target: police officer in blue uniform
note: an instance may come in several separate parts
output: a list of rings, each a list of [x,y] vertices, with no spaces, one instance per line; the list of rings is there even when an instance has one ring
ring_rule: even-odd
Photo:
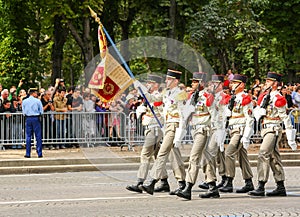
[[[41,125],[39,117],[43,114],[43,107],[41,101],[37,98],[38,96],[37,90],[36,88],[32,88],[30,89],[29,90],[29,97],[24,100],[22,104],[22,108],[23,116],[24,114],[26,120],[25,124],[26,128],[26,153],[24,157],[26,158],[30,158],[31,156],[31,137],[34,131],[35,134],[36,140],[37,141],[36,148],[37,153],[39,158],[43,158],[42,149],[42,140]]]

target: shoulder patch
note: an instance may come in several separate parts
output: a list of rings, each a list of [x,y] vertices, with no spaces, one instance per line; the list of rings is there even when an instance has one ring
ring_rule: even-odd
[[[206,106],[209,107],[213,104],[214,99],[214,95],[210,93],[205,92],[203,95],[205,98],[206,96]]]
[[[220,102],[221,105],[227,105],[228,104],[230,99],[231,99],[231,95],[223,93],[222,92],[222,96],[221,94],[222,98]]]
[[[247,104],[251,103],[252,99],[251,101],[251,96],[249,95],[243,94],[242,97],[242,106],[249,105]]]
[[[275,106],[277,107],[281,107],[285,106],[287,102],[285,98],[286,97],[284,97],[279,94],[275,95],[276,99],[277,98],[275,102]]]
[[[183,91],[182,91],[176,95],[175,98],[175,99],[180,101],[187,100],[188,96],[187,92]]]

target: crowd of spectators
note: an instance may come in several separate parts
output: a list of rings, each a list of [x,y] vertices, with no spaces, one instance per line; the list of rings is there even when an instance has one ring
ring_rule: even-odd
[[[42,103],[44,111],[42,119],[43,129],[43,139],[49,139],[53,138],[60,139],[61,143],[51,144],[45,145],[50,149],[63,149],[69,147],[79,147],[80,144],[76,142],[75,138],[81,133],[83,129],[86,137],[100,136],[110,141],[107,145],[119,145],[122,141],[122,134],[124,137],[124,129],[121,129],[121,117],[120,112],[124,113],[126,116],[133,112],[142,101],[138,93],[135,89],[129,89],[129,94],[123,94],[111,102],[102,102],[99,98],[92,94],[90,88],[80,87],[66,87],[63,79],[56,79],[55,86],[51,86],[47,88],[40,88],[38,96]],[[1,139],[0,143],[8,139],[12,139],[11,132],[13,128],[12,124],[8,124],[12,113],[22,113],[22,102],[27,96],[27,91],[21,88],[24,82],[20,81],[17,87],[13,86],[8,90],[0,84],[0,127],[5,130],[0,131]],[[85,116],[80,122],[77,121],[82,112],[91,113],[100,113],[92,117]],[[74,142],[66,144],[64,142],[66,137],[70,138],[74,138]],[[21,144],[17,145],[7,146],[13,148],[22,148]],[[24,133],[24,126],[18,130]],[[52,113],[52,116],[46,114]],[[137,119],[131,120],[137,122]]]

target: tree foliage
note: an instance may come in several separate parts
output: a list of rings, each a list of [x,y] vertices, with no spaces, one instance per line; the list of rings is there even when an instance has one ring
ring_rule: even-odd
[[[189,44],[204,56],[212,66],[216,72],[224,74],[230,67],[237,72],[246,74],[251,78],[264,76],[267,71],[276,71],[286,75],[285,81],[294,81],[300,66],[300,43],[299,39],[300,31],[300,0],[275,1],[263,0],[208,0],[204,1],[188,0],[88,0],[64,0],[60,1],[48,0],[0,0],[0,83],[7,87],[17,84],[20,79],[25,79],[25,84],[29,86],[40,84],[44,86],[52,84],[56,77],[64,77],[69,85],[74,83],[84,71],[85,66],[99,51],[97,37],[97,29],[98,25],[90,16],[87,6],[91,6],[97,13],[112,38],[116,43],[131,38],[143,36],[160,36],[175,39]],[[145,58],[132,60],[128,63],[135,74],[153,71],[164,71],[169,67],[184,69],[175,64],[162,59],[154,58],[147,58],[145,53]],[[180,48],[170,44],[161,50],[170,54],[181,52]],[[131,54],[128,44],[124,43],[120,49],[123,55],[130,59]]]

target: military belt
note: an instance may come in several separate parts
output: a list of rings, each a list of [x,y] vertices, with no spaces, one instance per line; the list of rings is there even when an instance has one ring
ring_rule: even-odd
[[[231,130],[242,127],[245,127],[245,124],[234,124],[236,125],[231,125],[227,127]]]
[[[263,129],[276,127],[280,127],[280,124],[277,124],[273,123],[275,124],[269,123],[271,124],[263,124],[262,127]]]
[[[207,127],[207,125],[199,124],[195,125],[192,125],[192,129],[195,130],[200,129],[198,128],[203,128]]]

